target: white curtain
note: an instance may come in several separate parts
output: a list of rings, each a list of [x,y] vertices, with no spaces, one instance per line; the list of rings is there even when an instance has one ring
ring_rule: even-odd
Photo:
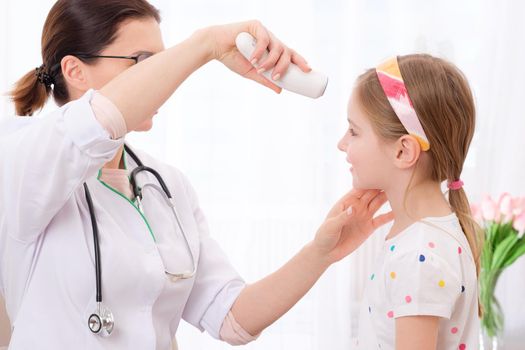
[[[191,76],[160,111],[152,132],[128,136],[133,144],[178,167],[187,174],[196,188],[208,218],[212,233],[248,282],[256,280],[275,270],[310,240],[333,202],[350,188],[351,181],[343,155],[335,147],[346,126],[346,103],[356,75],[391,55],[415,52],[427,52],[450,59],[465,72],[475,93],[478,110],[477,130],[463,177],[472,200],[479,200],[484,192],[496,195],[503,191],[525,196],[524,176],[525,122],[522,110],[525,53],[522,23],[525,13],[525,3],[514,1],[445,0],[439,2],[370,0],[288,1],[266,0],[194,0],[178,1],[158,0],[153,2],[162,12],[162,28],[166,46],[173,45],[204,25],[258,18],[286,43],[303,54],[313,67],[328,74],[330,79],[326,95],[316,101],[284,92],[280,96],[232,74],[218,63],[211,63]],[[373,254],[383,234],[383,229],[357,253],[330,268],[317,284],[290,312],[264,332],[259,340],[240,349],[349,349],[356,330],[357,306]],[[45,16],[54,1],[4,0],[0,5],[0,91],[7,91],[18,78],[40,64],[40,35]],[[525,292],[525,259],[521,259],[503,275],[498,293],[503,303],[507,321],[505,349],[518,349],[525,330],[525,305],[520,298]],[[230,346],[217,342],[182,322],[177,336],[181,350],[226,349]],[[12,106],[2,97],[1,116],[12,114]]]

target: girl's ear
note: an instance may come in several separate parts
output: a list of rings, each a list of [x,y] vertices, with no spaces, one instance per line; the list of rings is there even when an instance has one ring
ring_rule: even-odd
[[[405,169],[413,167],[419,159],[421,152],[421,147],[418,141],[413,136],[409,135],[404,135],[398,139],[395,144],[395,158],[394,162],[395,166],[401,169]]]

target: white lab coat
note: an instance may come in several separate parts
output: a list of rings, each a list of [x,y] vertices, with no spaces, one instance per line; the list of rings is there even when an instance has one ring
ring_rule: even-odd
[[[14,130],[0,132],[0,280],[13,330],[10,349],[169,349],[181,318],[217,338],[224,318],[245,285],[215,241],[209,235],[207,225],[192,187],[179,171],[142,153],[136,152],[142,162],[158,171],[170,189],[197,264],[197,273],[192,279],[170,282],[163,271],[179,272],[191,269],[191,259],[175,223],[173,214],[160,195],[146,192],[143,203],[146,221],[130,202],[98,180],[97,175],[103,164],[113,158],[123,140],[112,140],[94,117],[89,101],[93,95],[91,90],[80,99],[67,104],[50,115],[40,119],[20,118],[12,122],[25,125]],[[103,302],[114,314],[115,328],[109,339],[92,334],[88,328],[88,316],[95,311],[95,277],[92,227],[83,188],[84,181],[88,184],[94,204],[99,230],[101,258]],[[156,182],[153,176],[142,173],[138,177],[138,183]],[[126,155],[125,160],[129,169],[136,167],[131,158]]]

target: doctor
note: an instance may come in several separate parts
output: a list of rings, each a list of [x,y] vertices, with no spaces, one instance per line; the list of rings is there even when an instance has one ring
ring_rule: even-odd
[[[0,258],[2,291],[13,328],[10,349],[169,349],[181,318],[214,337],[235,344],[248,343],[286,312],[304,295],[327,268],[353,251],[375,228],[390,220],[390,214],[372,218],[386,198],[377,191],[353,191],[342,198],[333,208],[312,241],[278,271],[251,285],[246,285],[210,235],[195,193],[185,176],[176,169],[126,145],[124,138],[129,131],[149,131],[157,110],[190,74],[211,60],[218,59],[231,70],[278,92],[279,88],[258,73],[271,68],[277,80],[292,61],[305,71],[310,69],[302,57],[284,45],[256,20],[201,29],[176,46],[165,49],[161,37],[158,11],[144,0],[59,0],[50,11],[44,26],[42,40],[42,65],[19,80],[11,94],[18,114],[29,116],[41,108],[51,94],[61,108],[43,118],[19,118],[3,128],[0,138]],[[253,60],[259,60],[264,49],[269,48],[270,56],[259,65],[259,72],[235,50],[234,39],[242,31],[250,32],[259,41]]]

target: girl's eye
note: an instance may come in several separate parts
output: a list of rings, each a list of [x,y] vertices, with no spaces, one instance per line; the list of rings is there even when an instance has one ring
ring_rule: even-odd
[[[349,128],[348,132],[349,132],[351,136],[356,136],[356,134],[353,128]]]

